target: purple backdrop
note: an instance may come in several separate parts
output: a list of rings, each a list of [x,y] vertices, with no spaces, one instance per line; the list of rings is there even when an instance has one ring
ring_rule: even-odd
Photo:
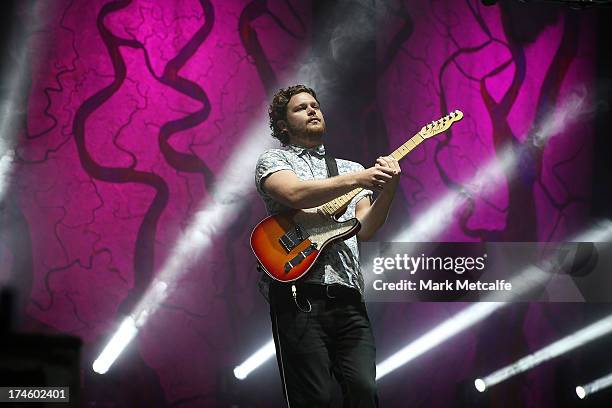
[[[26,300],[24,329],[74,334],[85,340],[84,371],[88,371],[93,358],[121,320],[142,294],[202,200],[206,199],[232,152],[248,137],[249,126],[266,119],[258,116],[270,93],[301,68],[298,63],[311,48],[316,33],[310,1],[83,1],[57,1],[47,9],[44,29],[37,32],[26,128],[19,138],[15,183],[13,234],[21,238],[6,238],[2,275],[12,274]],[[502,13],[499,7],[482,8],[477,1],[390,2],[377,8],[376,78],[367,78],[376,94],[359,114],[378,111],[384,126],[385,143],[393,149],[430,121],[458,107],[467,117],[450,132],[424,144],[403,163],[402,211],[394,213],[393,224],[407,225],[447,192],[459,189],[510,142],[522,154],[514,177],[500,177],[464,204],[439,240],[559,240],[584,226],[590,203],[591,126],[583,116],[564,127],[542,149],[534,148],[531,136],[551,110],[576,97],[586,99],[593,80],[595,46],[592,19],[561,12],[522,22],[523,32],[514,31],[522,14]],[[214,250],[189,270],[129,350],[132,367],[115,386],[118,394],[135,394],[138,387],[155,390],[152,395],[181,406],[213,406],[219,402],[219,373],[234,366],[268,338],[266,307],[255,288],[256,274],[247,241],[252,227],[265,213],[255,193],[250,194],[252,201],[224,236],[215,237]],[[391,305],[376,311],[380,358],[387,354],[463,305]],[[457,365],[459,371],[433,377],[450,391],[430,396],[429,403],[445,405],[457,373],[468,379],[479,342],[476,335],[461,339],[461,351],[450,354],[445,364]],[[545,331],[547,318],[534,307],[521,309],[509,327],[522,337],[523,325]],[[362,161],[383,153],[367,142],[348,147],[340,156]],[[386,394],[401,395],[405,387],[397,379],[394,387],[382,385]],[[146,396],[105,396],[106,400],[145,401]],[[262,394],[279,398],[280,387]],[[97,377],[86,377],[85,387],[92,387]],[[536,347],[528,337],[526,347]]]

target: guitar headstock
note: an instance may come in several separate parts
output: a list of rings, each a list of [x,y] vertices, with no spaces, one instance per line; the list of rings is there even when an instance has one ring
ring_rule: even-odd
[[[452,112],[438,120],[432,122],[423,127],[419,133],[419,135],[425,139],[432,137],[436,135],[449,129],[452,125],[454,123],[461,120],[464,116],[462,112],[458,110],[454,110],[456,111]]]

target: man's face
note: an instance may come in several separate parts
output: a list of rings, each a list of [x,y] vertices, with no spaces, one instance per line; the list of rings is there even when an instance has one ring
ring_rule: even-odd
[[[325,131],[325,123],[324,118],[317,101],[310,93],[302,92],[292,96],[287,106],[287,115],[286,128],[289,132],[290,138],[305,138],[307,139],[320,138]]]

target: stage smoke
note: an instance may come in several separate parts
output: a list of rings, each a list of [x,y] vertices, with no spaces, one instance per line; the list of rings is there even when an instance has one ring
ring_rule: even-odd
[[[531,151],[533,147],[542,148],[550,138],[556,135],[564,128],[595,113],[598,109],[589,104],[586,89],[582,88],[573,92],[540,121],[540,125],[529,133],[533,144],[526,142],[518,148],[512,145],[504,146],[498,154],[477,170],[476,174],[470,179],[463,183],[463,188],[449,192],[440,198],[424,212],[413,217],[416,221],[390,240],[396,242],[426,242],[435,241],[455,219],[455,214],[469,198],[475,197],[483,193],[492,193],[516,176],[518,168],[523,160],[530,160]]]
[[[1,202],[8,187],[10,183],[10,180],[14,158],[14,152],[12,149],[3,153],[0,157],[0,202]]]
[[[33,63],[30,51],[33,45],[32,37],[34,31],[40,29],[42,4],[29,1],[22,4],[23,10],[23,17],[21,22],[14,27],[9,42],[12,46],[8,57],[4,62],[5,68],[2,74],[3,80],[0,89],[0,201],[1,203],[10,185],[15,157],[14,149],[19,131],[23,125],[27,107],[27,97],[29,90],[30,67]]]
[[[589,100],[590,96],[585,87],[581,87],[573,90],[562,102],[559,106],[557,106],[548,113],[532,131],[533,139],[533,144],[537,147],[541,147],[551,138],[555,136],[572,124],[590,117],[598,110]]]
[[[476,172],[473,178],[466,182],[461,190],[450,192],[434,203],[426,212],[414,217],[416,221],[406,229],[397,234],[391,241],[396,242],[433,242],[453,221],[455,212],[461,208],[468,198],[478,196],[485,188],[489,188],[504,177],[511,177],[516,164],[516,155],[511,147],[507,147],[500,152],[499,157],[494,158]]]

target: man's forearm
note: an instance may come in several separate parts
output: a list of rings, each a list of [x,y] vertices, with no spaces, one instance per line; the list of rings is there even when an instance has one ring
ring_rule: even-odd
[[[292,188],[288,195],[288,200],[287,204],[293,208],[303,209],[316,207],[344,194],[351,191],[359,186],[355,173],[347,173],[341,175],[329,178],[316,180],[306,180],[300,181],[297,185]]]
[[[359,220],[361,224],[361,228],[358,234],[358,239],[365,241],[371,239],[381,226],[385,223],[395,194],[395,189],[387,191],[383,191],[377,198],[367,211],[363,217]]]
[[[271,174],[264,182],[264,190],[275,200],[292,208],[300,209],[317,207],[357,188],[380,188],[393,179],[393,170],[382,167],[370,167],[370,168],[325,179],[311,180],[299,180],[292,171],[284,170]]]

